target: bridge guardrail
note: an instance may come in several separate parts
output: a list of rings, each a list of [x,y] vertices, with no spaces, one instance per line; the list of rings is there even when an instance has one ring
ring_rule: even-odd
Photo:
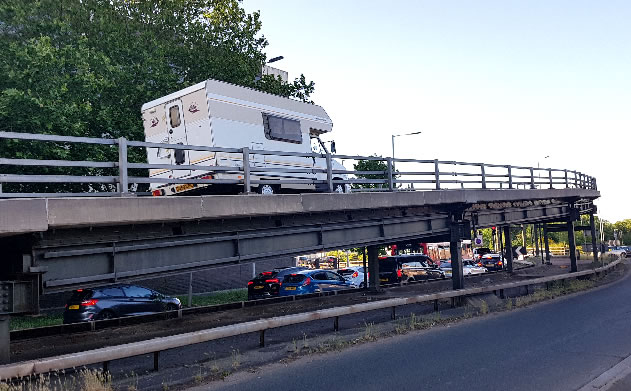
[[[0,366],[0,380],[7,380],[99,363],[108,363],[113,360],[154,353],[154,370],[158,365],[159,352],[170,349],[177,348],[218,339],[256,332],[260,332],[262,342],[265,330],[318,320],[334,318],[337,320],[340,316],[406,305],[480,294],[520,287],[559,281],[605,272],[620,263],[619,259],[605,266],[589,270],[561,275],[537,278],[524,281],[501,284],[484,287],[459,290],[420,295],[404,298],[396,298],[332,308],[247,322],[204,330],[120,345],[48,358],[22,362]]]
[[[51,169],[69,169],[82,170],[81,174],[44,174],[0,173],[0,198],[72,196],[107,196],[150,195],[146,192],[130,191],[130,185],[136,187],[140,184],[186,184],[202,187],[215,184],[242,186],[245,194],[249,193],[254,186],[267,184],[280,185],[298,184],[316,185],[333,193],[337,185],[350,185],[353,191],[400,191],[466,189],[511,189],[564,188],[597,189],[595,178],[574,170],[451,161],[334,154],[305,153],[228,148],[175,144],[164,144],[128,140],[123,137],[116,139],[77,137],[9,132],[0,132],[0,140],[13,140],[54,143],[61,148],[70,148],[74,145],[111,148],[109,155],[118,155],[117,161],[103,161],[48,159],[28,159],[0,156],[0,166],[40,168],[46,173]],[[237,165],[155,164],[129,161],[129,148],[157,148],[173,151],[203,151],[229,158]],[[320,159],[326,163],[308,168],[295,166],[271,167],[259,167],[255,161],[256,155],[278,157],[298,157]],[[16,191],[2,192],[2,183],[17,184],[81,184],[88,185],[77,191],[66,192],[30,191]],[[355,162],[362,160],[383,162],[387,169],[371,171],[333,169],[332,159]],[[208,173],[191,177],[181,178],[131,175],[130,170],[161,170],[172,173],[179,170],[188,170]],[[233,175],[226,179],[212,178],[214,173]]]

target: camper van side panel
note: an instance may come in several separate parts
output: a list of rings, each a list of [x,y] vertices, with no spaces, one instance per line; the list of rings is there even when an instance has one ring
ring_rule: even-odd
[[[168,137],[166,121],[166,116],[163,104],[146,109],[142,114],[146,142],[161,143],[168,143],[169,138]],[[161,164],[168,163],[170,151],[168,151],[156,148],[147,148],[147,160],[149,164]],[[150,170],[150,176],[153,176],[166,170]]]
[[[207,146],[213,146],[208,107],[205,90],[201,89],[185,95],[181,98],[186,129],[187,141],[188,145]],[[214,153],[190,150],[189,152],[190,164],[200,164],[214,158]],[[195,171],[192,175],[200,174],[204,173]]]

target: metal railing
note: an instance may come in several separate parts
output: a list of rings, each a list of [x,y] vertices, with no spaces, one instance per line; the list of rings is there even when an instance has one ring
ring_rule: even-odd
[[[0,140],[18,140],[25,142],[53,143],[59,148],[68,150],[77,145],[116,149],[109,154],[119,156],[116,161],[71,160],[53,159],[29,159],[0,156],[0,166],[6,166],[48,170],[85,169],[85,173],[78,175],[66,174],[0,173],[0,197],[8,198],[25,197],[104,196],[147,195],[152,193],[137,191],[138,185],[191,185],[195,188],[211,185],[232,185],[240,187],[245,194],[249,194],[253,188],[265,185],[288,186],[313,186],[319,190],[331,192],[343,190],[348,186],[354,191],[400,191],[466,189],[553,189],[564,188],[597,189],[595,178],[574,170],[530,167],[453,161],[410,159],[385,157],[256,150],[248,148],[228,148],[130,141],[123,137],[116,139],[77,137],[8,132],[0,132]],[[164,150],[175,157],[177,151],[201,151],[207,153],[206,163],[211,159],[212,165],[181,163],[156,164],[129,162],[129,148],[147,149],[153,153]],[[80,191],[65,192],[29,191],[1,190],[3,184],[86,184]],[[382,162],[383,170],[364,171],[335,168],[334,160],[353,163],[361,160]],[[150,176],[148,170],[162,170],[160,174]],[[185,170],[193,173],[182,174]]]
[[[170,349],[178,348],[219,339],[257,332],[261,333],[260,337],[261,345],[264,345],[264,334],[266,330],[324,319],[335,319],[335,326],[339,325],[339,317],[359,313],[419,303],[435,302],[435,307],[438,300],[482,294],[497,291],[503,296],[504,290],[526,286],[545,284],[552,282],[582,277],[607,271],[618,264],[620,259],[600,268],[560,275],[536,278],[523,281],[473,288],[398,298],[387,299],[296,314],[263,319],[164,337],[160,337],[148,340],[41,359],[22,362],[0,366],[0,380],[9,380],[44,373],[93,364],[104,363],[104,369],[110,361],[152,353],[154,357],[154,369],[158,369],[159,352]]]

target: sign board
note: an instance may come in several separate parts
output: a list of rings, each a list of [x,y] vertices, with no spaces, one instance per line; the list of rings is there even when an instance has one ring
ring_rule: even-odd
[[[483,239],[482,235],[477,235],[474,242],[476,246],[477,245],[482,245],[483,243]]]

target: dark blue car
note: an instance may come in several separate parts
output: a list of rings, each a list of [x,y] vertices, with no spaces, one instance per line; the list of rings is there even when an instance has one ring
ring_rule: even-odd
[[[289,274],[284,277],[280,290],[280,296],[296,295],[351,288],[354,287],[345,278],[337,273],[327,270],[307,270],[296,273]]]
[[[149,314],[164,311],[173,311],[182,308],[179,299],[167,296],[147,288],[134,285],[124,285],[90,289],[80,289],[73,291],[72,297],[68,300],[64,313],[64,324],[109,319],[117,317]]]

